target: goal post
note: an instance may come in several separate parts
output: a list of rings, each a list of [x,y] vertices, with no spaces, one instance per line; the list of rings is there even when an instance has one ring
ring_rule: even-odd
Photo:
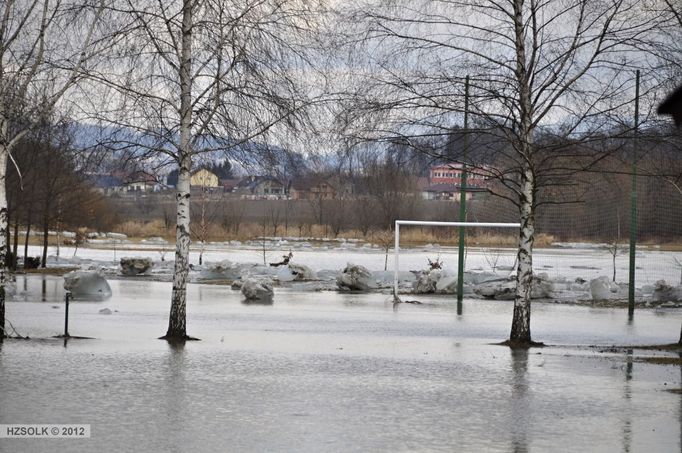
[[[425,226],[448,227],[456,227],[469,228],[473,227],[486,228],[520,228],[520,223],[505,223],[483,222],[454,222],[432,221],[397,220],[395,222],[394,268],[394,297],[398,297],[398,284],[399,262],[400,240],[400,226]],[[461,280],[463,269],[458,269],[458,279]]]

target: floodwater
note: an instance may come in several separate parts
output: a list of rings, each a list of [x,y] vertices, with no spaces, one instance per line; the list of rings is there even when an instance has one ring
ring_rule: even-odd
[[[165,333],[171,284],[141,280],[110,281],[114,297],[104,302],[72,302],[69,333],[94,338],[87,340],[10,340],[0,347],[0,423],[90,423],[91,439],[0,439],[0,451],[24,452],[61,451],[134,451],[157,452],[217,451],[465,451],[489,452],[562,451],[680,451],[682,446],[682,396],[665,390],[682,388],[682,367],[638,363],[642,350],[629,354],[603,353],[586,345],[671,343],[678,338],[681,318],[674,310],[639,310],[630,324],[625,310],[535,303],[533,307],[533,337],[549,347],[516,352],[491,343],[507,338],[512,309],[510,302],[465,300],[462,315],[457,315],[456,302],[444,297],[421,297],[422,305],[401,304],[395,308],[386,294],[305,293],[292,288],[277,290],[273,305],[244,305],[239,293],[222,286],[190,285],[188,295],[188,333],[203,339],[176,349],[154,338]],[[19,276],[15,299],[7,304],[7,317],[20,334],[42,339],[62,332],[64,310],[61,277]],[[113,312],[109,316],[98,312],[106,307]]]

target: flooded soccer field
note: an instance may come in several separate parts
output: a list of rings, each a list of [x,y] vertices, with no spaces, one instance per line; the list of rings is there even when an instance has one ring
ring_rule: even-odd
[[[669,391],[682,388],[682,367],[641,362],[641,357],[664,352],[610,351],[608,346],[672,343],[678,339],[681,317],[674,309],[640,309],[629,323],[626,310],[534,302],[532,324],[533,338],[549,346],[517,352],[492,343],[507,339],[511,322],[512,302],[465,299],[461,316],[451,296],[420,296],[421,305],[392,305],[390,295],[298,291],[292,288],[277,288],[272,305],[245,304],[240,293],[223,286],[191,284],[188,290],[188,333],[203,340],[175,348],[155,338],[165,333],[171,288],[170,283],[134,279],[110,281],[114,297],[102,302],[72,302],[69,333],[94,339],[64,341],[48,337],[62,333],[64,312],[62,278],[47,276],[17,276],[17,296],[7,304],[7,317],[17,331],[33,340],[7,340],[0,350],[0,423],[90,423],[90,439],[0,439],[1,451],[491,451],[680,451],[682,434],[682,396]]]

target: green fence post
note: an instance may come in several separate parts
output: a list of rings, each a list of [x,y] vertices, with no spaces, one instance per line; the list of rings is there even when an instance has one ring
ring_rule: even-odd
[[[465,79],[465,97],[464,120],[464,145],[461,176],[460,183],[460,198],[459,221],[466,222],[466,185],[467,176],[466,161],[468,148],[469,106],[469,76],[467,75]],[[457,310],[458,314],[462,314],[463,289],[464,267],[465,228],[460,225],[459,230],[458,257],[458,271],[457,294]]]
[[[637,228],[637,164],[638,154],[637,150],[638,144],[639,108],[640,72],[638,69],[636,75],[636,85],[635,102],[634,125],[633,159],[632,176],[631,201],[631,216],[630,233],[629,258],[628,315],[629,319],[633,319],[635,306],[635,283],[636,261],[635,252],[636,254]]]

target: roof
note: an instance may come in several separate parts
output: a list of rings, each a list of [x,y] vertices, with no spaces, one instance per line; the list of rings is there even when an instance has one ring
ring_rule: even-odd
[[[283,186],[283,185],[277,178],[270,176],[248,176],[241,179],[234,187],[237,189],[248,189],[252,190],[259,185],[269,181],[269,182],[273,182]]]
[[[672,116],[676,126],[679,127],[682,125],[682,84],[666,98],[659,106],[657,112],[660,114],[667,114]]]
[[[427,192],[460,192],[460,186],[455,184],[440,183],[442,184],[433,184],[427,187],[423,190]]]
[[[320,176],[310,176],[308,177],[303,177],[295,179],[291,183],[291,188],[297,190],[303,191],[310,190],[314,187],[318,186],[322,184],[326,184],[334,189],[336,189],[335,185],[327,178]]]
[[[455,162],[452,163],[436,165],[431,167],[430,169],[431,171],[442,170],[452,170],[461,169],[463,166],[463,164]]]
[[[103,174],[105,175],[91,175],[89,178],[96,187],[101,188],[107,188],[118,187],[122,185],[122,182],[120,178],[114,176]]]
[[[131,173],[125,177],[125,183],[127,184],[143,182],[146,183],[157,183],[157,177],[149,173],[142,171],[136,171]]]
[[[225,179],[221,179],[219,184],[225,188],[233,188],[237,186],[241,180],[240,179],[232,178],[229,178]]]

